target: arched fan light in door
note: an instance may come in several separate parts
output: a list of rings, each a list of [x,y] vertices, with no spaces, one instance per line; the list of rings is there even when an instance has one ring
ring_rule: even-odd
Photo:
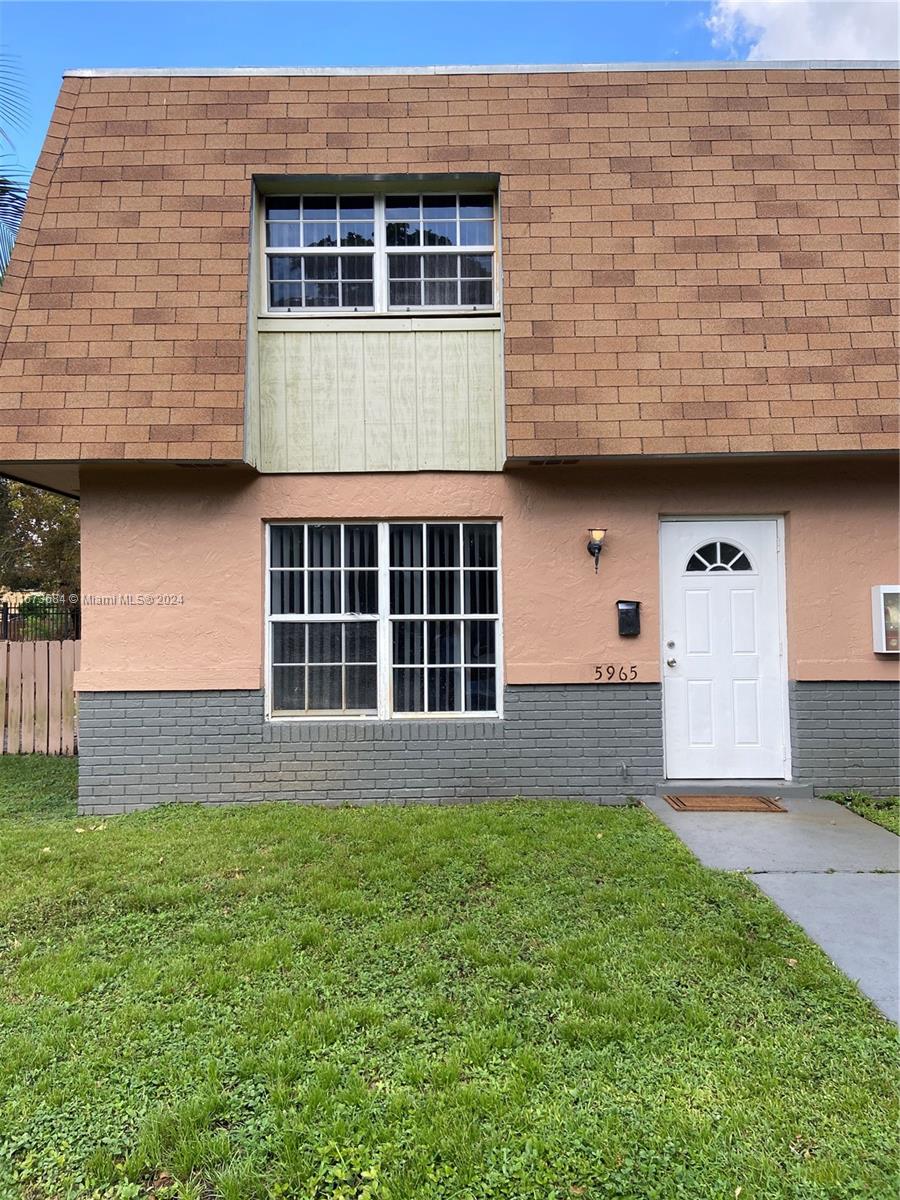
[[[694,573],[739,572],[753,571],[753,567],[746,553],[739,547],[724,541],[716,541],[705,544],[692,554],[686,566],[686,571]]]

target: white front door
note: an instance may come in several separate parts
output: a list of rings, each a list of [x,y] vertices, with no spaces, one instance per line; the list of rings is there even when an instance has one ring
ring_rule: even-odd
[[[666,775],[673,779],[785,779],[788,775],[783,632],[782,565],[779,546],[780,525],[776,518],[756,519],[665,520],[661,525],[662,610],[662,670],[664,693]]]

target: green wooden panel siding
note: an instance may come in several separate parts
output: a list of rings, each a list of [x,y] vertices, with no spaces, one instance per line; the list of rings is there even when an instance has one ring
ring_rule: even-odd
[[[258,407],[248,424],[258,432],[250,454],[261,472],[349,472],[437,470],[490,471],[502,469],[505,451],[504,438],[500,323],[496,321],[409,320],[397,323],[322,321],[293,326],[287,321],[261,322],[258,335],[258,386],[250,389],[247,403]]]

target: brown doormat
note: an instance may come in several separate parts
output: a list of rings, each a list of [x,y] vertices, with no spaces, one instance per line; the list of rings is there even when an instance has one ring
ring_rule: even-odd
[[[681,795],[667,794],[663,798],[674,809],[681,811],[744,812],[783,812],[787,811],[776,799],[762,796],[740,795]]]

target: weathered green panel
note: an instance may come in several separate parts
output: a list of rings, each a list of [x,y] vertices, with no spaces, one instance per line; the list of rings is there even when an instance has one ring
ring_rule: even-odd
[[[469,451],[469,408],[471,401],[468,385],[467,336],[465,331],[448,331],[439,335],[441,340],[441,360],[442,392],[446,397],[443,412],[443,468],[453,470],[468,470],[471,466]]]
[[[390,333],[367,333],[364,342],[364,372],[365,408],[364,413],[365,469],[369,471],[390,471],[392,466],[390,367]]]
[[[418,425],[416,361],[416,347],[415,338],[404,332],[391,332],[389,336],[389,417],[391,433],[392,463],[417,463]]]
[[[469,401],[468,454],[471,469],[492,470],[493,465],[502,454],[502,404],[495,404],[495,397],[501,394],[497,347],[476,333],[470,332],[464,335],[467,339],[467,388]],[[498,426],[501,432],[498,438]]]
[[[338,417],[340,404],[339,383],[339,340],[343,335],[335,333],[325,333],[321,335],[309,336],[312,365],[310,387],[310,395],[312,430],[313,471],[329,473],[340,471],[339,421]],[[289,470],[293,461],[289,453]]]
[[[417,456],[417,468],[424,470],[440,470],[445,462],[443,430],[444,409],[442,357],[442,332],[429,332],[414,334],[416,358]],[[452,400],[448,396],[448,404],[452,404]]]
[[[339,333],[332,335],[336,344],[337,378],[336,402],[338,421],[338,471],[365,472],[366,465],[365,390],[364,339],[374,335],[359,333]]]
[[[501,469],[503,461],[503,412],[500,321],[480,323],[470,319],[401,319],[376,322],[347,320],[258,322],[259,383],[255,400],[259,431],[259,470],[266,472],[338,472]]]
[[[259,345],[259,450],[260,462],[266,464],[265,469],[273,471],[287,471],[287,447],[284,435],[285,383],[284,345],[286,335],[276,333],[261,335]]]
[[[313,470],[313,425],[310,401],[312,382],[311,346],[308,339],[283,334],[285,349],[284,361],[285,393],[284,401],[285,415],[285,461],[290,461],[292,470],[309,471]]]

